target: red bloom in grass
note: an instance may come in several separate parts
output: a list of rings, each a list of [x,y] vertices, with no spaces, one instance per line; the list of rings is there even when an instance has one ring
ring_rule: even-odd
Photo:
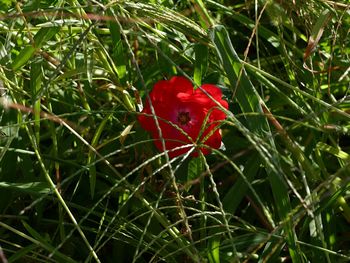
[[[195,89],[190,81],[183,77],[175,76],[168,81],[164,80],[158,81],[154,86],[149,95],[159,126],[158,128],[152,114],[151,106],[147,98],[144,109],[138,119],[142,127],[146,130],[151,132],[152,136],[155,140],[156,147],[163,152],[163,147],[160,135],[159,129],[160,127],[162,137],[165,141],[165,146],[166,150],[171,150],[175,148],[190,144],[203,144],[212,148],[218,149],[221,145],[221,134],[218,126],[220,122],[225,119],[226,115],[219,107],[215,100],[225,108],[228,109],[228,102],[222,99],[222,93],[220,89],[214,85],[208,84],[201,85],[201,88],[211,95],[212,99],[199,88]],[[189,151],[192,147],[187,147],[168,152],[171,158],[185,153]],[[212,151],[206,147],[199,148],[204,154],[208,154]],[[199,151],[194,151],[193,155],[197,156]]]

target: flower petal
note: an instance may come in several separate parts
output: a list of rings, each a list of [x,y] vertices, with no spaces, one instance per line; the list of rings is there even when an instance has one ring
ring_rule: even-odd
[[[213,98],[217,100],[221,100],[222,94],[222,93],[221,89],[214,85],[210,84],[204,84],[200,87],[209,93]]]
[[[180,76],[173,76],[169,81],[172,87],[174,94],[183,93],[193,94],[194,89],[191,81],[184,77]]]
[[[139,115],[138,119],[142,127],[151,132],[152,136],[155,140],[155,146],[161,151],[163,150],[162,137],[165,141],[165,146],[166,150],[171,150],[175,148],[194,143],[202,143],[212,148],[218,149],[221,144],[221,134],[218,126],[222,120],[226,119],[226,113],[219,107],[218,103],[227,110],[228,108],[228,102],[222,99],[222,93],[220,89],[214,85],[208,84],[204,84],[202,88],[194,89],[191,81],[183,77],[175,76],[168,81],[164,80],[157,82],[150,93],[151,104],[147,99],[142,113],[151,115],[153,109],[158,121],[158,127],[152,116]],[[189,151],[191,147],[185,147],[168,153],[171,158],[185,153]],[[193,156],[198,156],[199,150],[206,154],[210,153],[211,149],[205,147],[201,147],[192,153]],[[188,121],[184,122],[180,120],[179,116],[183,116],[184,112],[188,117]],[[209,97],[203,90],[209,93]],[[208,134],[210,135],[207,139]]]

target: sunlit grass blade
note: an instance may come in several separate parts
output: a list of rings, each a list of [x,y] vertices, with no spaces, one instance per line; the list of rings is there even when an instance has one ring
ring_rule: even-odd
[[[215,46],[223,66],[232,88],[237,101],[239,104],[243,113],[250,113],[254,112],[258,114],[257,116],[252,116],[246,117],[248,126],[251,131],[260,137],[265,138],[268,136],[269,145],[272,150],[272,159],[269,159],[266,164],[270,182],[280,219],[286,221],[284,227],[286,234],[286,239],[289,246],[290,254],[294,262],[301,262],[300,254],[301,254],[298,248],[292,222],[290,221],[289,214],[291,211],[291,207],[284,178],[282,177],[278,159],[279,159],[267,120],[266,120],[261,106],[262,101],[248,77],[241,61],[233,47],[226,29],[222,26],[215,26],[211,32],[211,38]],[[278,170],[271,169],[270,162],[276,166]]]
[[[20,52],[14,60],[12,64],[12,69],[16,70],[22,67],[28,60],[32,58],[36,51],[40,49],[42,46],[44,44],[58,33],[59,29],[59,27],[47,27],[45,28],[41,28],[35,35],[33,39],[34,42],[27,46],[23,49]]]

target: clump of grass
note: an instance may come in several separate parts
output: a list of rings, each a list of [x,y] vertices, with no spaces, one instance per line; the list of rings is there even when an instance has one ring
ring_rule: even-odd
[[[237,2],[223,1],[77,1],[0,2],[0,27],[0,259],[4,262],[145,262],[276,262],[290,260],[294,262],[347,262],[350,257],[346,236],[349,230],[350,210],[347,202],[349,185],[349,26],[349,6],[344,2],[319,1],[280,3],[269,1]],[[225,122],[221,126],[225,149],[215,150],[210,155],[193,158],[188,155],[172,159],[157,151],[150,137],[135,120],[154,82],[174,75],[185,75],[196,84],[211,83],[220,86],[230,105]]]

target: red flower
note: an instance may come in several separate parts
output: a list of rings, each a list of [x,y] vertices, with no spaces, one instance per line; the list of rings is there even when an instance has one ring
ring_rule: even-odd
[[[209,147],[218,149],[221,145],[221,134],[218,128],[220,121],[224,120],[226,115],[219,107],[214,100],[221,104],[224,108],[228,109],[228,102],[222,99],[222,93],[220,89],[214,85],[208,84],[203,85],[200,87],[213,97],[213,100],[199,88],[194,90],[192,83],[187,78],[176,76],[167,81],[165,80],[157,81],[149,95],[157,118],[162,137],[165,141],[165,147],[167,151],[188,144],[204,144]],[[142,114],[137,118],[144,129],[150,131],[155,141],[156,147],[163,152],[162,142],[160,138],[160,133],[153,116],[149,101],[147,98]],[[187,147],[168,152],[171,158],[185,153],[189,151],[192,147]],[[209,154],[211,150],[205,146],[199,149],[205,154]],[[194,151],[193,155],[197,156],[198,152]]]

